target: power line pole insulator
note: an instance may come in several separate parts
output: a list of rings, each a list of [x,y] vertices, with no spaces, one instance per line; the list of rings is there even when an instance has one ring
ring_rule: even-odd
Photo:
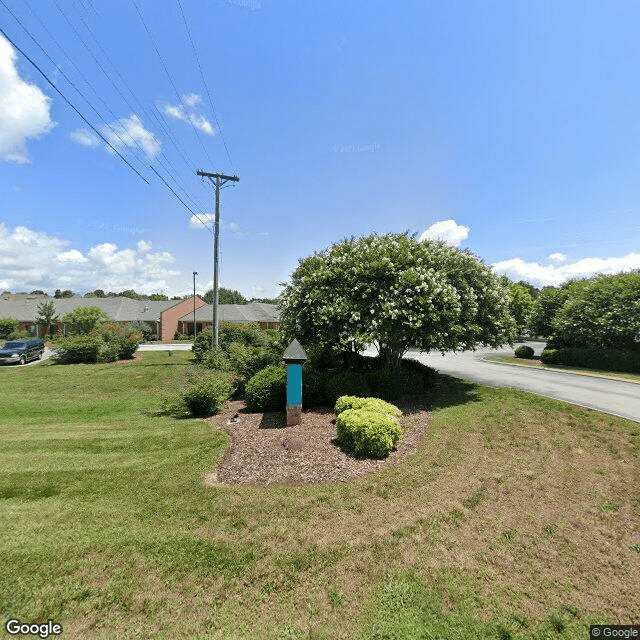
[[[215,177],[215,213],[214,236],[214,265],[213,307],[212,328],[212,348],[216,348],[219,343],[219,327],[218,308],[219,286],[219,233],[220,211],[220,187],[227,182],[239,182],[238,176],[229,176],[218,173],[212,173],[198,170],[197,175],[213,180]]]

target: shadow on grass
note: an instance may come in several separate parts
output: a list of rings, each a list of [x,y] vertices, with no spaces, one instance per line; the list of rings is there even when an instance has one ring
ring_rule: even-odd
[[[404,414],[414,414],[423,411],[431,411],[443,408],[481,401],[480,385],[443,374],[440,374],[439,378],[433,388],[418,396],[406,397],[396,404]]]

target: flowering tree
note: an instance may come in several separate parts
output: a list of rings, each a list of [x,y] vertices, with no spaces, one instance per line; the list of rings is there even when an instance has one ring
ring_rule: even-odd
[[[419,241],[407,234],[372,235],[367,237],[347,239],[300,261],[282,295],[280,329],[286,339],[298,338],[305,345],[316,345],[327,351],[359,350],[371,343],[377,344],[384,367],[397,368],[405,352],[412,346],[424,350],[472,349],[479,345],[497,346],[512,341],[515,336],[515,323],[509,312],[509,293],[488,266],[470,252],[458,250],[439,241]]]

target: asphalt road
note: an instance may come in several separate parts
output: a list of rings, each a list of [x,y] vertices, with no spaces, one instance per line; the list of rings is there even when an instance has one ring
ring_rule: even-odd
[[[495,387],[512,387],[536,394],[561,400],[640,422],[640,384],[562,372],[536,369],[522,366],[500,364],[483,361],[484,357],[491,355],[513,355],[513,349],[509,347],[498,349],[483,348],[473,352],[452,353],[448,352],[443,356],[439,353],[426,354],[411,350],[407,356],[418,360],[446,374]],[[536,342],[527,342],[534,348],[536,356],[541,353],[544,343]],[[375,350],[369,349],[367,353],[375,354]]]

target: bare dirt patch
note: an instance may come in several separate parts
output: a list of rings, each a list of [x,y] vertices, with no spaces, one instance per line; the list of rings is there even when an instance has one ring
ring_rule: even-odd
[[[397,464],[410,455],[416,452],[421,441],[426,434],[432,415],[425,410],[404,415],[400,421],[404,434],[395,450],[385,460],[357,457],[340,445],[336,438],[335,415],[330,408],[320,408],[303,412],[301,425],[286,426],[285,412],[265,413],[248,413],[243,401],[228,401],[222,413],[207,420],[212,425],[231,436],[231,445],[215,471],[205,472],[206,484],[275,483],[335,483],[367,475]]]

